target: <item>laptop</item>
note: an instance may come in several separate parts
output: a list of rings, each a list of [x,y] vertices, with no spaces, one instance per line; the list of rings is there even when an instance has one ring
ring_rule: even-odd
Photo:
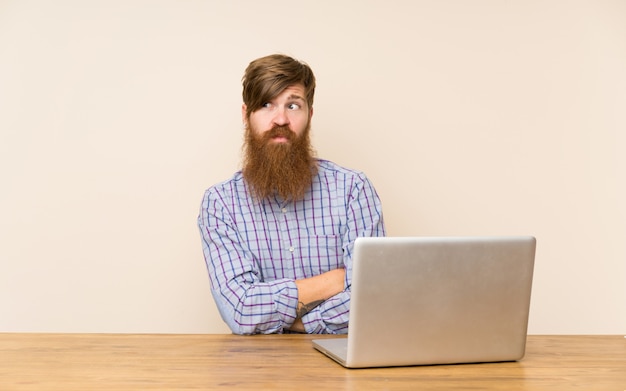
[[[349,325],[348,336],[313,340],[313,347],[346,367],[357,368],[516,361],[524,357],[525,351],[536,243],[533,236],[491,237],[379,237],[357,238],[354,248]]]

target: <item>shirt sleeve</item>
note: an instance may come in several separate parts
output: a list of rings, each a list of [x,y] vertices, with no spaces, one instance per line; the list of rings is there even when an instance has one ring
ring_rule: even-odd
[[[209,273],[212,293],[222,318],[235,334],[278,333],[292,325],[295,320],[298,294],[294,280],[282,279],[265,282],[261,282],[261,272],[252,254],[245,246],[245,242],[240,236],[234,225],[234,218],[229,213],[224,201],[218,192],[209,189],[205,194],[198,219],[198,225],[201,233],[203,252]]]
[[[344,334],[348,332],[348,327],[352,273],[352,258],[354,243],[357,237],[384,236],[385,232],[381,203],[379,197],[370,181],[364,174],[359,174],[350,186],[346,202],[347,213],[346,218],[346,229],[342,236],[343,245],[344,263],[346,270],[346,278],[344,291],[330,298],[304,316],[302,320],[307,333]]]

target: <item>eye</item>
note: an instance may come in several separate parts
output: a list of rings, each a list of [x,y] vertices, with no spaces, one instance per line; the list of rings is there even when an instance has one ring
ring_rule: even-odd
[[[268,108],[271,107],[272,104],[270,102],[266,102],[260,107],[264,108]]]
[[[296,103],[290,103],[288,106],[289,109],[292,110],[297,110],[301,108],[300,104]]]

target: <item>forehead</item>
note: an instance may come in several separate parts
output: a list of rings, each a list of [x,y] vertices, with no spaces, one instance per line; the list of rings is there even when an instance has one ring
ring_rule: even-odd
[[[292,85],[287,87],[283,91],[273,98],[273,100],[288,100],[286,99],[292,100],[296,99],[305,100],[305,90],[304,86],[300,84],[295,84],[297,85]]]

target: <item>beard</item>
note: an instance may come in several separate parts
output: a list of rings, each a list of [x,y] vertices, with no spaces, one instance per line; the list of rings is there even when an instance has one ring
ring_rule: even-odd
[[[317,166],[315,158],[315,154],[310,142],[310,122],[299,137],[286,126],[278,126],[259,135],[247,125],[246,129],[244,150],[245,149],[242,173],[254,196],[259,200],[263,200],[275,194],[285,200],[295,201],[302,199],[312,183],[312,179],[317,172]],[[274,137],[284,137],[287,142],[272,142]]]

